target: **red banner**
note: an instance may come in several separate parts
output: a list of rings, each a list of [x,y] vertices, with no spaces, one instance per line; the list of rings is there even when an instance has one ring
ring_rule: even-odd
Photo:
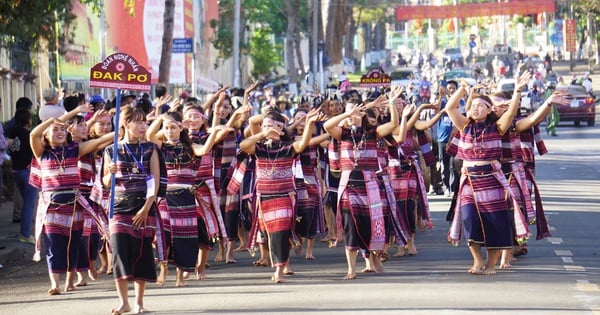
[[[574,52],[577,50],[576,45],[577,47],[576,30],[576,24],[575,20],[571,19],[566,19],[564,25],[564,32],[565,48],[567,52]]]
[[[506,2],[473,3],[467,4],[437,6],[424,5],[410,6],[396,6],[396,20],[400,21],[422,19],[437,19],[462,18],[484,16],[509,15],[524,15],[535,14],[545,12],[555,12],[556,8],[554,0],[514,0]]]

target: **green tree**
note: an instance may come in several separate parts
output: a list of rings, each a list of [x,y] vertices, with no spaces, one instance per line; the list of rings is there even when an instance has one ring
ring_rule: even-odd
[[[69,27],[73,22],[75,17],[71,12],[71,0],[55,0],[33,1],[11,0],[2,0],[0,4],[0,47],[10,49],[17,45],[24,47],[32,51],[46,48],[49,50],[55,50],[58,43],[65,41],[72,38],[72,33],[64,33],[60,31],[63,29],[70,29]],[[80,2],[93,7],[95,12],[99,13],[102,8],[100,4],[100,0],[80,0]],[[47,43],[47,47],[40,47],[42,41]]]
[[[281,54],[277,51],[282,48],[274,44],[271,38],[272,31],[268,27],[256,29],[250,39],[250,44],[249,55],[253,63],[253,67],[251,71],[252,77],[259,80],[267,80],[271,78],[271,74],[273,69],[281,65],[282,61]]]

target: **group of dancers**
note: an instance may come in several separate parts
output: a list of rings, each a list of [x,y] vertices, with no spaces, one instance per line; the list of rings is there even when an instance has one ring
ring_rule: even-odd
[[[34,156],[30,182],[41,190],[36,223],[36,260],[44,243],[51,284],[49,295],[60,294],[59,275],[67,273],[65,291],[86,284],[86,274],[94,280],[98,275],[94,262],[103,247],[111,256],[108,268],[113,273],[120,304],[111,314],[133,311],[127,297],[129,280],[135,283],[134,313],[142,313],[146,282],[166,283],[170,264],[176,267],[175,285],[181,287],[192,273],[204,280],[209,252],[217,247],[216,261],[235,263],[234,252],[245,250],[261,253],[255,265],[273,267],[272,283],[285,282],[284,276],[294,274],[289,262],[290,251],[305,251],[306,260],[315,259],[311,251],[319,234],[333,245],[344,244],[347,264],[346,281],[357,278],[356,260],[360,253],[366,265],[362,272],[383,272],[389,249],[398,248],[395,255],[416,254],[415,235],[418,228],[432,228],[421,162],[436,163],[424,131],[434,125],[440,117],[447,116],[457,129],[446,151],[463,161],[460,182],[447,241],[456,246],[463,236],[473,257],[472,274],[494,274],[501,256],[500,267],[509,268],[514,250],[524,253],[530,224],[536,223],[538,240],[549,235],[535,181],[534,148],[545,153],[537,126],[554,104],[569,102],[559,93],[552,94],[538,110],[525,118],[517,116],[521,90],[532,76],[526,71],[518,78],[514,93],[479,94],[480,88],[461,83],[442,109],[438,104],[408,104],[402,87],[383,88],[363,99],[358,91],[302,98],[292,116],[275,102],[262,104],[259,114],[254,112],[250,96],[258,86],[257,82],[245,90],[241,103],[233,104],[224,87],[202,104],[196,101],[175,102],[162,114],[164,98],[150,110],[134,103],[122,105],[117,123],[113,111],[97,110],[87,122],[81,114],[92,110],[85,104],[59,117],[47,119],[31,131],[30,141]],[[114,144],[112,125],[119,127],[119,141]],[[466,97],[466,115],[459,111],[459,102]],[[436,112],[427,120],[421,120],[423,110]]]

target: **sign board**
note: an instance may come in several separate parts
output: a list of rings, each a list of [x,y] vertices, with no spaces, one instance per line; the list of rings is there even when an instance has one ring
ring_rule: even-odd
[[[472,48],[476,47],[476,42],[474,41],[470,41],[469,43],[469,47]]]
[[[90,87],[103,88],[123,89],[141,91],[151,91],[151,73],[142,66],[138,64],[136,60],[130,55],[123,53],[116,53],[107,57],[101,62],[92,67],[90,71]]]
[[[373,87],[390,86],[391,82],[391,79],[389,75],[384,73],[383,69],[380,67],[369,70],[365,75],[361,76],[359,87]]]
[[[172,53],[193,53],[193,38],[174,38],[173,41]]]
[[[565,48],[567,52],[575,52],[577,49],[576,27],[576,23],[575,20],[571,19],[565,19],[564,28],[564,32]]]

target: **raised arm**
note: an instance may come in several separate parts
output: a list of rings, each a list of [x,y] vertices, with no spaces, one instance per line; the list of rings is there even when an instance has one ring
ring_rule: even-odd
[[[258,133],[244,139],[240,144],[240,150],[241,150],[253,156],[256,152],[255,146],[257,142],[268,137],[271,134],[276,134],[281,136],[282,132],[272,127],[268,127]]]
[[[393,135],[394,139],[399,143],[403,142],[406,138],[407,131],[409,130],[408,125],[408,116],[413,112],[416,110],[416,106],[413,104],[409,104],[411,105],[406,106],[403,108],[401,121],[399,126],[394,130]]]
[[[209,113],[209,110],[210,112],[212,106],[222,92],[226,91],[229,87],[230,86],[224,86],[221,88],[208,98],[206,102],[201,105],[202,108],[204,113]]]
[[[196,156],[202,156],[210,153],[215,143],[217,143],[216,139],[220,137],[225,137],[222,135],[234,131],[233,128],[230,128],[223,125],[218,125],[220,126],[213,127],[211,132],[204,144],[195,144],[197,143],[192,144],[192,150]]]
[[[539,124],[546,116],[550,112],[552,108],[556,104],[564,105],[568,105],[569,101],[564,93],[556,91],[551,94],[537,110],[526,117],[517,121],[516,124],[516,130],[520,132],[527,130],[533,126]]]
[[[32,151],[33,155],[38,159],[42,156],[44,150],[43,139],[43,133],[51,124],[55,123],[59,123],[64,124],[64,123],[56,118],[52,117],[41,123],[33,129],[30,133],[30,144]]]
[[[293,142],[293,146],[295,153],[300,153],[304,151],[309,144],[314,130],[314,126],[316,121],[323,118],[323,115],[320,107],[318,108],[313,108],[306,116],[306,122],[305,127],[303,131],[302,138],[298,141]]]
[[[391,91],[389,97],[387,101],[390,115],[390,122],[389,122],[377,127],[376,132],[379,137],[384,137],[393,133],[394,129],[399,126],[399,115],[397,107],[395,103],[396,99],[403,93],[404,88],[400,86],[395,86]]]
[[[434,116],[427,120],[417,120],[414,125],[415,129],[420,130],[425,130],[431,128],[440,118],[445,112],[445,109],[438,111]],[[438,106],[435,104],[424,104],[426,105],[422,105],[418,108],[425,107],[423,106],[427,107],[423,109],[425,109],[429,106],[432,106],[428,108],[431,109],[438,109]]]
[[[100,149],[113,142],[114,136],[114,132],[110,132],[98,138],[81,142],[79,145],[79,151],[78,156],[81,157],[85,155]]]
[[[162,138],[159,134],[163,120],[163,116],[161,115],[160,115],[153,121],[149,127],[146,132],[146,138],[147,140],[156,144],[159,149],[161,148],[163,143]]]
[[[519,109],[521,94],[522,89],[526,86],[531,78],[531,74],[529,71],[525,71],[517,80],[509,108],[507,110],[497,121],[497,127],[500,134],[504,134],[510,127]]]
[[[460,101],[466,93],[465,86],[461,84],[457,89],[453,95],[451,96],[446,105],[446,112],[454,125],[461,131],[464,126],[469,119],[460,113],[458,105]]]
[[[358,114],[364,109],[364,105],[353,104],[352,110],[344,112],[329,119],[324,123],[323,127],[326,132],[335,139],[340,140],[342,134],[342,130],[339,126],[342,121],[350,117],[354,114]]]
[[[93,111],[94,108],[92,104],[87,103],[85,104],[79,105],[79,106],[70,111],[65,113],[59,117],[57,118],[61,121],[66,122],[78,115],[78,114],[83,113],[87,113]]]

